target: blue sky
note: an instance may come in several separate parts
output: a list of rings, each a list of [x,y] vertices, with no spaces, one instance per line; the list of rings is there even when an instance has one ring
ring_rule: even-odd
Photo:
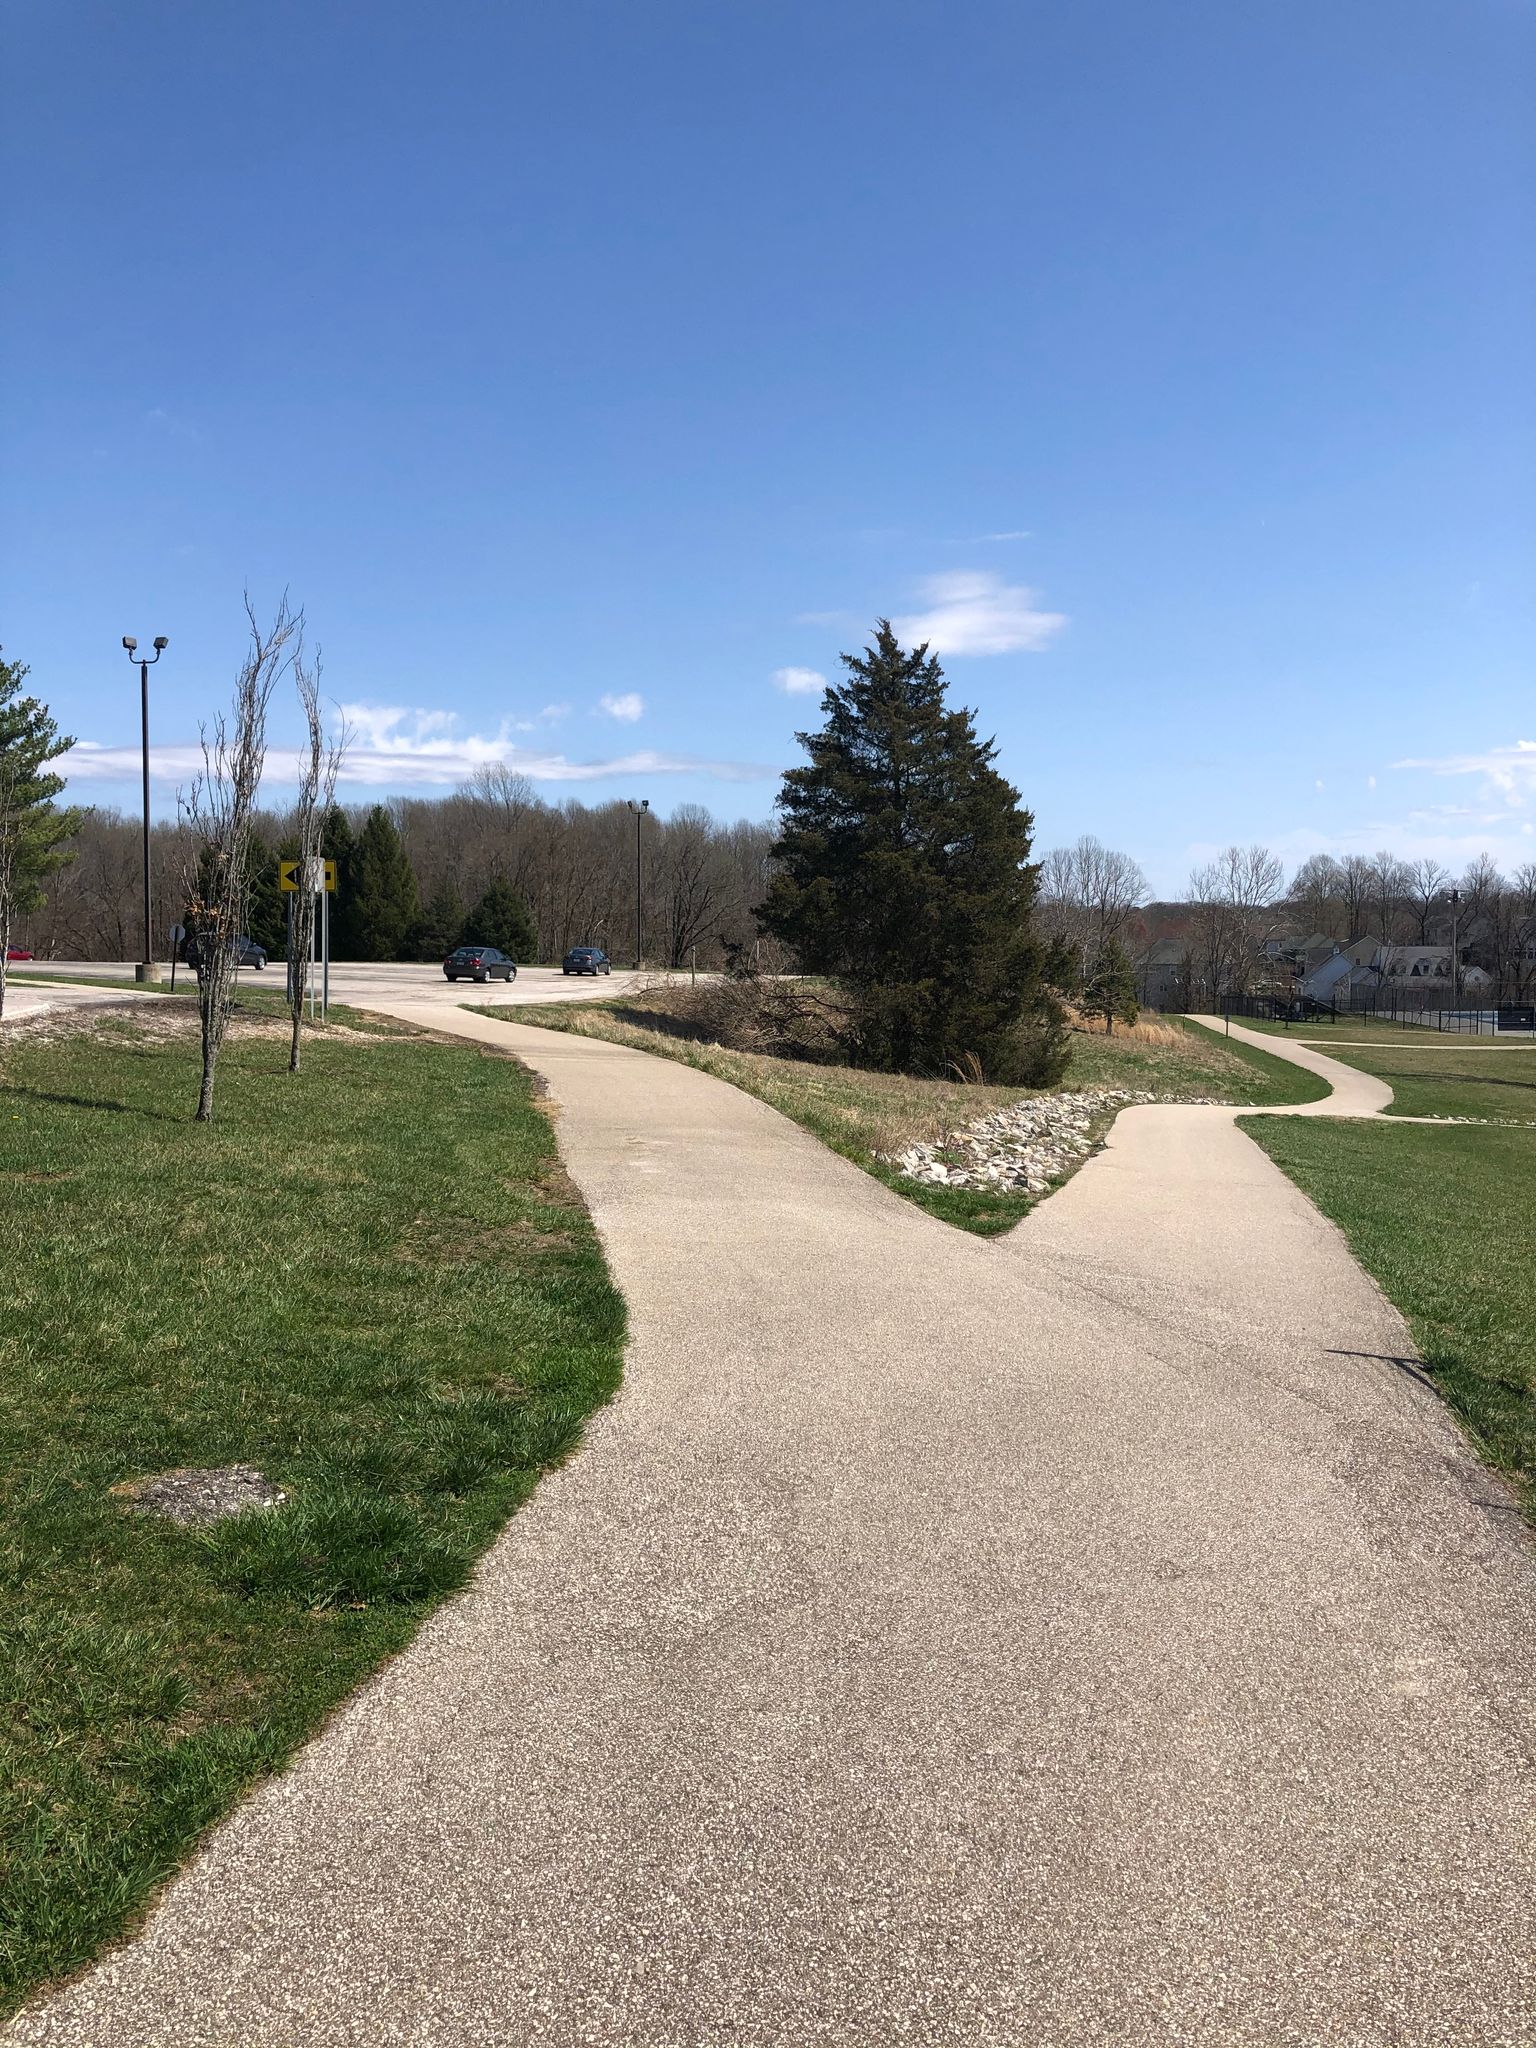
[[[268,609],[288,586],[358,731],[347,796],[448,787],[490,755],[530,767],[546,795],[636,795],[764,816],[824,677],[880,612],[927,628],[1037,817],[1042,847],[1090,830],[1135,853],[1166,892],[1214,845],[1261,838],[1293,861],[1320,847],[1536,859],[1536,402],[1532,224],[1536,0],[1058,0],[1052,5],[769,0],[444,4],[7,0],[5,467],[0,639],[77,736],[76,795],[134,804],[138,696],[120,636],[172,638],[155,680],[156,806],[170,809],[201,719],[224,697],[240,652],[242,588]]]

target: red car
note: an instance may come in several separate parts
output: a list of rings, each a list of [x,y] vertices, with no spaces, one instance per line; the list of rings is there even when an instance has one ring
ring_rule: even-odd
[[[8,947],[6,953],[6,962],[23,961],[31,961],[33,956],[29,949],[18,947]]]

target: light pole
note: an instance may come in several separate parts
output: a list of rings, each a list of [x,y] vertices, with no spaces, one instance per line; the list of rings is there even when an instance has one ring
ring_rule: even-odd
[[[1458,940],[1459,906],[1462,900],[1462,892],[1458,887],[1448,891],[1452,917],[1451,972],[1452,1012],[1459,1010],[1459,965]]]
[[[636,921],[635,966],[637,973],[641,967],[642,953],[642,819],[649,809],[649,800],[628,800],[628,808],[635,815],[636,829],[635,873],[636,901]]]
[[[153,955],[151,920],[149,711],[147,669],[157,661],[169,642],[165,636],[155,637],[153,657],[140,657],[137,652],[137,640],[125,635],[122,644],[131,661],[140,667],[141,685],[143,814],[143,913],[144,939],[143,960],[136,970],[136,981],[148,983],[159,980],[158,967]]]

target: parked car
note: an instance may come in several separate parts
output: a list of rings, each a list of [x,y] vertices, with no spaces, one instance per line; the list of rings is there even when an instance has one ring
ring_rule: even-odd
[[[23,947],[11,946],[6,949],[6,962],[22,962],[31,961],[34,957],[31,951]]]
[[[233,954],[235,966],[260,970],[266,967],[268,959],[267,951],[244,934],[234,939]],[[187,965],[195,970],[199,968],[199,955],[195,938],[189,936],[184,942],[181,949],[181,957]]]
[[[611,973],[611,964],[605,952],[598,948],[590,946],[577,946],[568,951],[563,960],[563,974],[589,974],[595,975]]]
[[[509,983],[516,978],[517,967],[511,959],[494,947],[470,945],[459,947],[444,960],[443,970],[448,981],[469,978],[482,983],[497,977]]]

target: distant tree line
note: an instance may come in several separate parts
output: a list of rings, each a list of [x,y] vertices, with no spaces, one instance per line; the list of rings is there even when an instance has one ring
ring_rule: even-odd
[[[323,820],[320,851],[337,862],[338,888],[331,901],[331,948],[336,959],[433,961],[464,941],[494,944],[524,961],[557,961],[572,944],[595,943],[623,962],[634,955],[636,820],[624,804],[547,803],[521,778],[493,768],[450,796],[362,806],[332,806]],[[681,805],[667,817],[648,812],[640,822],[645,959],[649,965],[714,967],[755,947],[773,830],[768,824],[720,824],[699,806]],[[18,933],[41,957],[136,958],[141,946],[141,827],[138,819],[98,807],[73,816],[67,864],[51,877],[45,901],[32,899],[18,917]],[[279,888],[278,864],[300,853],[293,815],[265,808],[255,813],[247,841],[246,918],[249,935],[275,958],[285,955],[287,899]],[[186,826],[163,821],[152,831],[151,864],[157,951],[164,958],[167,930],[184,919],[188,847]]]

